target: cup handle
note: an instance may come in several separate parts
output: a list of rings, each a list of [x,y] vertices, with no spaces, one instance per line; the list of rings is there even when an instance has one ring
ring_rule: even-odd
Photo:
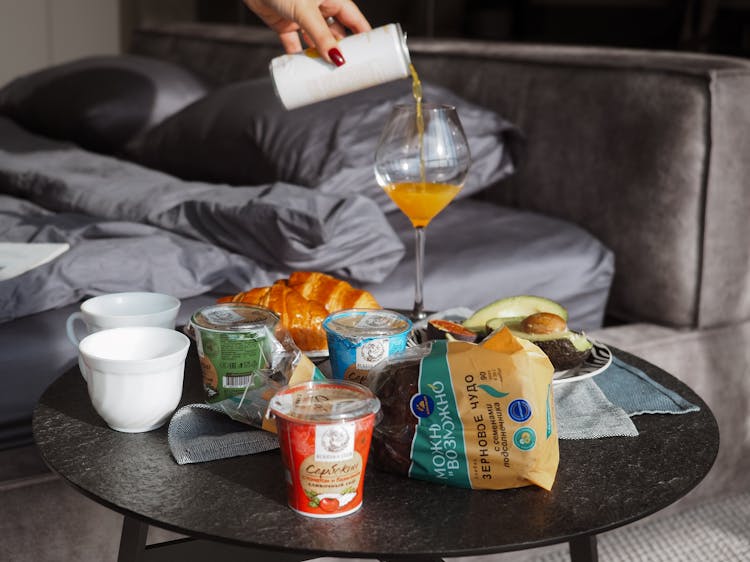
[[[75,324],[76,320],[84,322],[83,316],[81,312],[77,311],[72,313],[67,319],[66,324],[66,332],[69,339],[75,347],[78,347],[80,341],[77,337],[75,331]]]
[[[78,363],[81,374],[85,382],[88,384],[89,380],[89,373],[88,368],[83,359],[79,353]]]
[[[183,331],[188,337],[194,341],[196,340],[195,331],[192,322],[189,321],[188,323],[184,325],[183,330]]]

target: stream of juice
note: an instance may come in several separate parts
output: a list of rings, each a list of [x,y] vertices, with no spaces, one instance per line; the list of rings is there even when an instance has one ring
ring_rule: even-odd
[[[422,101],[423,95],[421,82],[417,73],[416,69],[412,63],[409,63],[409,69],[412,80],[412,92],[416,107],[416,121],[419,143],[420,177],[420,182],[425,183],[426,179],[424,160],[424,122],[422,106]]]
[[[418,182],[405,182],[388,185],[384,188],[386,192],[401,210],[410,220],[415,228],[426,227],[432,219],[444,208],[449,204],[460,190],[460,186],[449,184],[427,182],[426,178],[424,158],[424,120],[422,106],[422,86],[414,65],[410,64],[409,68],[412,80],[412,92],[416,107],[416,124],[419,142],[419,160],[420,178]]]

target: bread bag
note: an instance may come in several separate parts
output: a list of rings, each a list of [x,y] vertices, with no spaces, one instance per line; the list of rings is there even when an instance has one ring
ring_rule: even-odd
[[[480,344],[457,341],[438,340],[409,348],[381,363],[369,373],[367,383],[381,401],[382,420],[374,429],[371,456],[376,468],[423,480],[474,489],[499,489],[536,485],[548,490],[552,488],[559,461],[559,453],[552,383],[553,368],[545,354],[535,344],[516,338],[505,327]]]

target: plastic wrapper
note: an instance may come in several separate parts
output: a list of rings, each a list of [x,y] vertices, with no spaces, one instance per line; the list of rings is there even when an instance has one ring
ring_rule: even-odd
[[[499,489],[536,485],[549,490],[553,485],[559,461],[559,452],[552,382],[553,368],[547,356],[533,343],[516,338],[505,327],[479,344],[456,341],[437,340],[408,348],[380,363],[369,374],[366,382],[382,402],[382,419],[373,432],[371,459],[376,468],[423,480],[473,489]]]
[[[255,427],[275,431],[275,423],[265,417],[269,401],[280,388],[290,384],[325,378],[305,354],[301,352],[288,332],[275,314],[266,308],[238,303],[223,303],[202,308],[193,314],[189,327],[191,334],[195,339],[202,371],[204,388],[207,402],[220,409],[233,419]]]

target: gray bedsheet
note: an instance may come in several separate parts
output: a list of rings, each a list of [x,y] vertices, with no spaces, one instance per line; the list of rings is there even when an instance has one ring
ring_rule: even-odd
[[[134,289],[162,291],[184,298],[214,290],[235,291],[270,282],[294,269],[328,271],[347,279],[380,282],[391,272],[404,255],[404,247],[377,205],[362,195],[342,198],[283,183],[245,187],[235,187],[183,181],[121,160],[84,151],[72,145],[35,136],[6,119],[0,118],[0,240],[19,242],[69,242],[72,249],[53,261],[0,284],[0,322],[78,301],[87,295]]]

